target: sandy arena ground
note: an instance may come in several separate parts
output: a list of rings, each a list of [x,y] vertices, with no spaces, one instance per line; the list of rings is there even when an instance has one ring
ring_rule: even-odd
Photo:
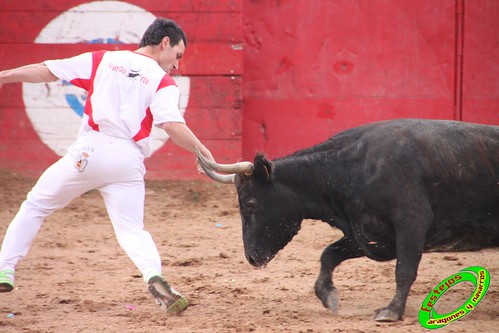
[[[335,283],[340,292],[340,306],[338,316],[325,309],[314,295],[313,287],[319,268],[319,258],[324,246],[341,237],[341,233],[318,221],[304,221],[301,232],[265,269],[254,269],[244,258],[239,214],[234,186],[218,184],[210,181],[148,181],[145,224],[155,239],[163,259],[165,275],[173,286],[184,294],[190,302],[190,307],[182,316],[166,317],[148,294],[137,270],[118,245],[100,195],[96,192],[87,193],[47,219],[32,246],[30,253],[18,266],[16,288],[13,292],[0,294],[0,333],[145,332],[305,332],[366,332],[424,332],[417,319],[419,307],[426,296],[441,280],[468,266],[484,266],[490,271],[492,283],[486,296],[477,308],[465,317],[435,332],[499,332],[499,250],[489,250],[476,253],[425,254],[419,269],[419,276],[412,288],[404,320],[396,323],[377,323],[371,319],[374,310],[388,304],[394,293],[394,262],[379,263],[366,259],[345,261],[335,272]],[[0,173],[0,240],[22,201],[35,181],[5,171]],[[462,283],[439,300],[439,309],[451,311],[464,302],[472,293],[472,284]]]

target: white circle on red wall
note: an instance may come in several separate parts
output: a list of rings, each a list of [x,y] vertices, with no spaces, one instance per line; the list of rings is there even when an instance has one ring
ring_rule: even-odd
[[[156,16],[140,7],[120,1],[96,1],[79,5],[70,9],[56,17],[43,28],[35,40],[35,43],[47,44],[110,43],[139,44],[142,34],[153,21]],[[75,141],[80,125],[87,93],[83,90],[59,79],[58,81],[44,84],[37,84],[23,83],[22,94],[28,117],[41,140],[59,156],[63,156],[71,143]],[[173,76],[180,89],[180,97],[179,108],[183,115],[189,101],[190,81],[189,76]],[[153,126],[151,135],[153,152],[162,147],[168,138],[164,131]]]

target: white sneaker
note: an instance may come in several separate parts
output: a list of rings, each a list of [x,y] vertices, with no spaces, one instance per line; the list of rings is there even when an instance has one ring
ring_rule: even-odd
[[[167,314],[179,314],[186,310],[188,306],[187,300],[179,293],[169,286],[166,280],[160,275],[157,275],[150,278],[148,282],[148,289],[155,299],[158,304],[165,310]]]

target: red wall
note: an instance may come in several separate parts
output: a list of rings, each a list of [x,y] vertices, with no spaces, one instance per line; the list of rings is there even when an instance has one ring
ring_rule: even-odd
[[[344,129],[372,121],[403,117],[454,119],[499,125],[499,19],[499,0],[408,0],[402,1],[380,0],[274,0],[264,1],[242,0],[131,0],[127,2],[155,15],[176,19],[188,34],[189,44],[178,74],[190,79],[189,99],[185,116],[190,127],[211,150],[219,162],[233,162],[241,157],[252,160],[255,151],[263,151],[273,158],[319,142]],[[91,2],[86,0],[53,0],[24,2],[4,0],[0,2],[0,70],[47,59],[71,56],[88,50],[107,49],[135,49],[137,42],[122,44],[54,43],[46,44],[35,43],[35,39],[52,20],[73,7]],[[10,169],[26,175],[37,176],[59,157],[40,139],[36,125],[30,120],[20,83],[0,88],[0,168]],[[168,141],[147,162],[148,178],[190,179],[198,177],[192,156]],[[120,16],[134,23],[138,10],[130,10],[110,19],[109,26],[120,26]],[[55,107],[47,122],[64,112],[60,105]],[[99,25],[91,20],[87,22],[89,28]],[[113,15],[113,7],[106,9]]]
[[[464,32],[463,36],[462,77],[462,101],[461,119],[465,121],[495,124],[499,124],[499,1],[493,0],[475,0],[464,2],[463,28]]]
[[[250,160],[256,151],[265,151],[271,159],[319,142],[344,129],[365,123],[391,118],[410,117],[465,120],[499,125],[499,37],[499,1],[428,0],[394,1],[385,0],[285,1],[255,1],[245,0],[243,17],[245,49],[244,68],[243,157]]]

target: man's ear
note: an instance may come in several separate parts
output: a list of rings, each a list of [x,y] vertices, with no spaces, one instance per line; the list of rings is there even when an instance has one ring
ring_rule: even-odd
[[[162,40],[160,44],[162,49],[166,48],[169,44],[170,46],[170,38],[167,36],[165,36]]]

